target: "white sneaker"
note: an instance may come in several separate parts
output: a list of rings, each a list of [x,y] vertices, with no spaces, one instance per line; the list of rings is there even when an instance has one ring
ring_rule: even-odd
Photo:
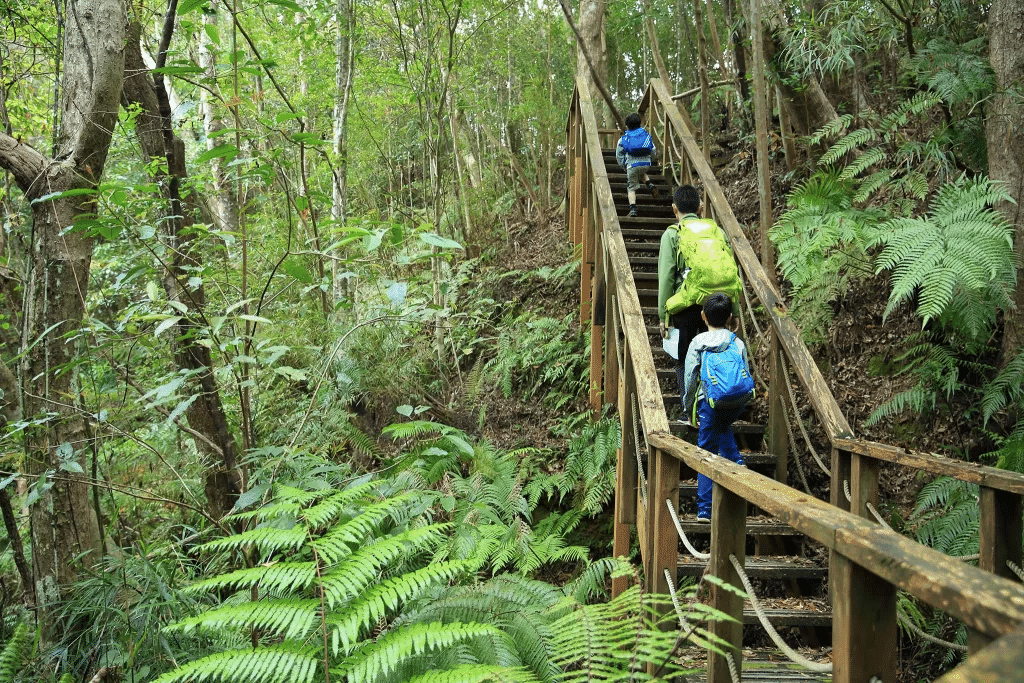
[[[698,516],[696,519],[697,522],[710,523],[710,518],[708,517],[702,516]]]

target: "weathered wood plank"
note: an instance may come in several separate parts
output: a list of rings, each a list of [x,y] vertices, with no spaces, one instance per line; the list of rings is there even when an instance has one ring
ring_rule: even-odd
[[[832,558],[834,583],[832,596],[833,618],[833,683],[862,683],[873,680],[895,681],[897,669],[897,645],[896,590],[894,586],[836,552]]]
[[[655,479],[651,486],[652,495],[649,512],[653,514],[654,546],[652,573],[652,581],[648,584],[653,591],[664,594],[670,592],[665,573],[666,569],[673,577],[678,561],[678,549],[679,539],[670,512],[669,503],[675,511],[679,506],[679,489],[680,461],[655,449],[652,452],[653,468]]]
[[[1024,629],[1020,629],[998,639],[983,650],[970,656],[966,662],[940,678],[936,679],[935,683],[1007,683],[1011,681],[1020,681],[1022,677],[1022,653],[1024,653]]]
[[[1013,493],[1024,496],[1024,474],[944,457],[939,455],[915,452],[884,444],[856,439],[836,438],[833,445],[847,451],[898,464],[934,474],[949,476],[959,480]]]
[[[964,622],[968,627],[991,636],[999,636],[1012,631],[1024,622],[1024,587],[1018,584],[949,557],[878,525],[854,531],[843,529],[836,532],[835,550],[861,566],[869,569],[880,577],[929,604]]]
[[[734,555],[742,566],[745,556],[746,501],[727,489],[717,484],[713,488],[712,509],[712,529],[710,573],[728,584],[741,587],[742,582],[730,559],[730,555]],[[711,586],[712,606],[737,621],[715,621],[711,626],[712,633],[731,644],[730,652],[739,673],[742,663],[743,599],[735,593],[718,586]],[[727,658],[711,651],[708,660],[708,681],[712,683],[732,683]]]

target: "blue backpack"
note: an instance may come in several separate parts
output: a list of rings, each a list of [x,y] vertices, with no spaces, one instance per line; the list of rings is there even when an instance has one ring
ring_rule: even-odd
[[[712,409],[736,409],[744,407],[755,395],[753,379],[736,341],[736,335],[732,334],[730,341],[722,351],[705,350],[702,354],[700,374],[705,396]]]
[[[621,139],[621,143],[625,152],[631,156],[650,156],[654,148],[653,142],[648,132],[641,127],[625,131]]]

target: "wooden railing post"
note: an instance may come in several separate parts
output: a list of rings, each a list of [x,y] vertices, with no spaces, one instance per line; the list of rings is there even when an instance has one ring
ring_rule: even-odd
[[[781,356],[782,352],[778,332],[772,327],[770,334],[769,390],[767,398],[769,413],[769,419],[767,427],[767,440],[768,452],[776,457],[775,479],[783,483],[787,483],[790,444],[784,404],[787,391],[781,383],[789,381]]]
[[[730,555],[734,555],[742,566],[745,562],[746,520],[746,500],[715,482],[712,497],[712,534],[709,572],[723,581],[733,586],[742,586],[742,582],[730,559]],[[711,632],[731,645],[726,650],[732,657],[739,674],[742,664],[743,607],[743,598],[735,593],[715,585],[711,586],[712,607],[732,617],[736,621],[715,621],[710,624]],[[727,658],[709,651],[707,678],[708,683],[732,683]]]
[[[604,243],[599,232],[595,239],[595,263],[593,283],[593,304],[591,308],[591,338],[590,343],[591,351],[589,393],[589,403],[593,420],[599,419],[601,413],[604,363],[602,352],[604,345],[603,339],[607,315],[605,290],[607,289],[607,280],[604,268],[603,247]]]
[[[617,402],[622,438],[622,445],[617,454],[617,466],[613,552],[615,556],[629,556],[631,526],[637,523],[637,516],[639,484],[639,474],[636,456],[636,440],[633,425],[636,418],[633,403],[630,399],[630,388],[632,376],[631,367],[628,361],[628,338],[623,338],[622,343],[623,358],[626,362],[620,373]],[[614,598],[629,586],[627,576],[612,580],[612,594]],[[617,310],[614,320],[615,333],[617,337],[620,321]],[[643,539],[640,535],[641,555],[641,563],[644,559]]]
[[[1015,581],[1020,580],[1008,565],[1007,560],[1022,567],[1022,541],[1024,510],[1022,495],[983,486],[981,485],[979,499],[980,514],[979,537],[979,568]],[[973,654],[991,643],[993,639],[972,629],[968,633],[968,643],[969,653]]]
[[[849,511],[857,515],[873,521],[877,521],[868,508],[869,503],[877,508],[878,498],[880,462],[876,459],[858,454],[850,454],[850,481],[851,495]]]
[[[833,447],[832,454],[830,488],[830,503],[837,508],[847,511],[851,511],[850,502],[847,498],[845,487],[849,483],[851,475],[851,452]]]
[[[651,522],[653,547],[651,569],[648,580],[649,591],[669,594],[669,587],[665,574],[665,569],[669,571],[673,581],[677,580],[678,546],[679,540],[667,501],[672,505],[672,510],[678,510],[679,500],[680,462],[674,457],[660,450],[653,449],[652,467],[653,475],[650,486],[651,496],[648,507],[648,512]]]
[[[883,683],[895,683],[897,671],[897,644],[896,591],[894,586],[840,554],[833,552],[830,564],[830,576],[834,577],[834,592],[832,597],[833,621],[833,683],[867,683],[873,680]]]

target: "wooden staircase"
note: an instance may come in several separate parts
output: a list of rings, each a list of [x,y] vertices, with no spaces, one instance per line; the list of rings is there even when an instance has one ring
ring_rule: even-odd
[[[832,616],[826,602],[827,554],[812,547],[818,544],[751,506],[746,528],[748,550],[744,568],[751,579],[759,579],[779,599],[757,596],[774,627],[800,627],[808,642],[830,642],[828,633],[818,634],[815,629],[830,629]],[[696,444],[696,433],[683,418],[678,384],[673,360],[662,350],[657,311],[658,289],[657,263],[661,237],[666,227],[675,222],[671,206],[672,184],[663,177],[661,166],[653,165],[648,173],[660,193],[656,200],[645,187],[637,190],[637,217],[628,216],[629,206],[626,191],[626,174],[617,163],[613,149],[603,148],[603,156],[656,368],[659,386],[672,434]],[[707,549],[711,528],[709,524],[696,521],[696,473],[684,466],[680,483],[680,527],[694,545]],[[734,424],[734,431],[748,467],[768,476],[774,476],[777,457],[764,451],[764,425],[741,421]],[[680,541],[676,582],[703,576],[708,561],[694,558]],[[763,633],[756,613],[749,604],[744,608],[745,640],[755,641]]]

